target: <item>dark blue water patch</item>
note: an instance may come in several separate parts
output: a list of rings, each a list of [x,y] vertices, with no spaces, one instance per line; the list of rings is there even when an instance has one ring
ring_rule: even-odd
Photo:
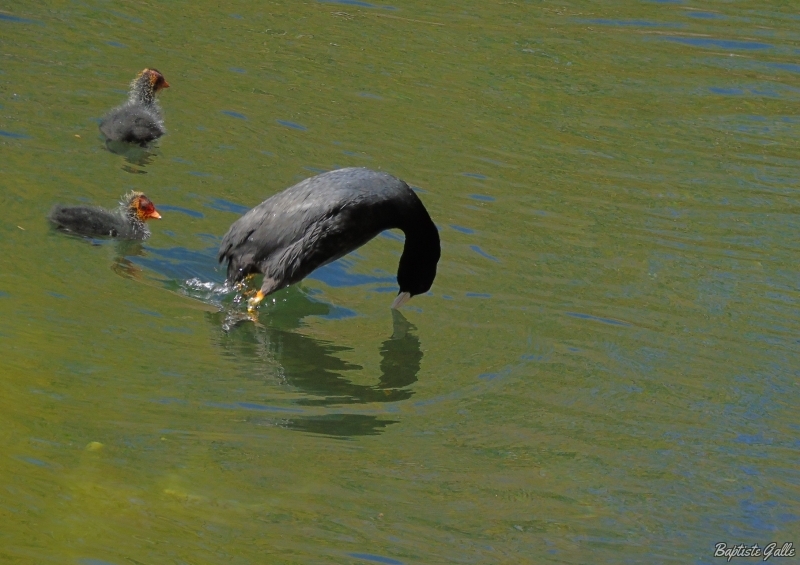
[[[164,331],[170,333],[193,334],[193,330],[184,327],[166,326],[161,329]]]
[[[667,41],[679,43],[697,47],[714,47],[729,50],[753,50],[770,49],[774,47],[770,44],[746,41],[728,40],[713,39],[707,38],[685,37],[664,37],[663,39]]]
[[[464,296],[471,298],[491,298],[492,294],[486,293],[466,292]]]
[[[38,21],[20,17],[9,14],[4,13],[0,13],[0,21],[6,21],[16,23],[33,23],[38,24]]]
[[[525,361],[543,361],[545,360],[550,356],[542,354],[523,354],[519,358]]]
[[[756,502],[751,499],[745,499],[740,502],[740,507],[745,515],[745,521],[752,529],[768,532],[774,532],[779,528],[770,522],[774,509],[778,505],[777,501]]]
[[[757,96],[762,96],[774,98],[781,98],[777,91],[771,90],[767,90],[751,88],[750,93]]]
[[[762,434],[749,435],[745,434],[739,434],[735,440],[738,443],[743,443],[749,445],[768,445],[772,444],[772,439],[765,439]]]
[[[471,194],[467,196],[472,199],[481,201],[490,202],[494,202],[496,199],[493,197],[487,195],[477,194]]]
[[[497,258],[489,254],[484,251],[477,245],[471,245],[469,246],[472,251],[473,251],[486,258],[496,262],[501,262]]]
[[[300,124],[289,121],[283,120],[276,120],[277,123],[286,127],[287,127],[301,131],[307,131],[306,127]]]
[[[725,17],[717,13],[706,12],[699,12],[691,11],[684,14],[688,17],[703,19],[721,19]]]
[[[231,14],[229,15],[231,18],[238,19],[243,19],[243,16],[238,14]]]
[[[632,324],[623,321],[612,319],[594,316],[589,314],[574,312],[565,312],[566,315],[577,318],[601,322],[606,324],[630,327]]]
[[[0,136],[16,139],[32,139],[31,137],[25,134],[18,133],[14,132],[4,131],[6,130],[0,130]]]
[[[737,88],[728,88],[714,87],[710,87],[709,91],[716,94],[732,96],[744,95],[744,90]]]
[[[241,74],[246,74],[247,71],[245,69],[237,67],[230,67],[229,70],[236,73]]]
[[[200,212],[176,206],[166,205],[159,205],[158,208],[159,211],[171,211],[181,213],[189,216],[195,218],[202,218],[205,216]]]
[[[301,409],[275,406],[249,402],[222,403],[214,402],[206,402],[205,405],[210,407],[228,409],[242,409],[269,412],[284,412],[301,414],[306,413]]]
[[[98,239],[94,237],[88,240],[96,247],[101,247],[105,245],[114,245],[114,240],[110,238],[106,239]]]
[[[238,214],[243,214],[249,210],[249,207],[222,199],[216,198],[205,204],[208,207],[219,211],[230,212]]]
[[[193,164],[191,161],[178,157],[175,157],[171,159],[173,160],[171,161],[176,162],[182,164],[188,164],[186,165]]]
[[[202,233],[197,233],[196,236],[201,239],[208,243],[208,244],[214,248],[218,247],[221,241],[222,237],[216,234]]]
[[[367,92],[360,92],[357,94],[361,97],[374,99],[378,100],[382,100],[383,99],[381,96]]]
[[[199,250],[192,250],[182,247],[176,247],[163,249],[153,248],[148,248],[149,256],[132,256],[126,257],[134,264],[144,267],[161,275],[170,280],[181,281],[197,278],[203,281],[210,281],[222,283],[224,279],[224,273],[217,271],[217,246]]]
[[[199,171],[189,171],[188,174],[199,177],[209,177],[212,175],[209,173],[207,173]]]
[[[330,309],[328,313],[319,317],[323,319],[334,320],[340,320],[355,317],[359,314],[355,311],[344,307],[336,306],[329,306]]]
[[[26,456],[18,456],[17,459],[24,462],[40,467],[51,467],[48,463],[32,457]]]
[[[127,46],[121,43],[114,41],[107,41],[106,44],[113,47],[122,48],[127,48]]]
[[[364,274],[351,273],[348,269],[353,266],[353,261],[345,257],[334,262],[324,266],[316,270],[307,277],[322,282],[331,287],[351,287],[369,284],[391,283],[395,283],[395,277],[391,276],[379,276]]]
[[[474,234],[475,230],[461,226],[453,224],[452,223],[449,227],[456,231],[466,234]]]
[[[348,553],[347,555],[351,557],[359,559],[383,564],[388,565],[404,565],[402,561],[386,557],[365,553]]]
[[[784,63],[766,63],[766,66],[777,69],[795,73],[800,73],[800,64]]]
[[[151,399],[151,402],[167,405],[172,404],[177,404],[184,405],[188,403],[185,400],[177,398],[171,397],[167,397],[164,398]]]
[[[781,94],[777,91],[769,87],[765,88],[748,87],[742,88],[730,88],[712,87],[708,90],[715,94],[727,96],[758,96],[774,98],[781,98]],[[747,126],[737,126],[738,131],[750,133],[753,131]],[[770,131],[766,126],[758,132],[761,133],[766,133]],[[800,89],[791,89],[793,94],[800,92]],[[784,87],[784,91],[789,90],[789,87]]]
[[[373,8],[391,10],[396,10],[395,7],[386,5],[380,6],[372,4],[359,0],[318,0],[318,2],[323,3],[344,4],[342,5],[356,6],[366,8]]]
[[[0,291],[0,298],[2,298],[9,297],[10,295],[8,292],[4,291]]]
[[[138,308],[137,311],[143,314],[153,317],[163,317],[162,314],[156,311],[149,310],[141,308]]]
[[[627,20],[605,19],[591,19],[587,20],[582,20],[586,23],[601,25],[635,27],[660,27],[677,28],[684,27],[683,24],[670,22],[657,22],[645,20]]]
[[[454,300],[454,298],[452,296],[448,295],[442,295],[442,298],[446,300]]]
[[[233,111],[222,110],[221,113],[238,119],[247,120],[246,116],[240,113]]]
[[[397,286],[392,286],[390,287],[376,287],[372,289],[369,289],[373,292],[380,293],[391,293],[399,291]]]
[[[746,466],[741,466],[740,469],[746,474],[752,476],[759,476],[760,472],[756,469],[752,467]]]
[[[62,299],[66,299],[69,297],[68,296],[52,291],[48,291],[47,294],[55,298]]]
[[[428,191],[417,186],[411,185],[409,185],[412,190],[416,193],[421,194],[426,194],[429,192]]]
[[[380,233],[380,236],[389,239],[396,241],[403,242],[405,241],[405,237],[403,235],[395,233],[389,230],[387,230]]]
[[[462,175],[468,177],[482,180],[486,180],[488,177],[482,174],[477,173],[463,172]]]

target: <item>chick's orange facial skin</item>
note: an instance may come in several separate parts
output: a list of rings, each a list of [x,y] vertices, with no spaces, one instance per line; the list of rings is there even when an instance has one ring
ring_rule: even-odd
[[[161,219],[161,215],[156,209],[153,203],[145,196],[139,196],[135,204],[137,214],[142,221],[145,221],[149,219]]]
[[[161,72],[156,69],[146,68],[137,76],[137,79],[145,75],[154,93],[162,89],[171,87]]]
[[[150,82],[153,88],[156,92],[164,88],[169,88],[169,84],[164,77],[158,70],[154,69],[149,69],[150,77]]]

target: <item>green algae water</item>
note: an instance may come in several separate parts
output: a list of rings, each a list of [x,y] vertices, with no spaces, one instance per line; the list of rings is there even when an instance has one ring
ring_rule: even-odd
[[[76,2],[0,2],[0,563],[96,565],[150,564],[721,563],[714,546],[799,542],[800,279],[798,275],[800,23],[796,8],[787,2],[463,2],[437,6],[419,2]],[[225,274],[215,257],[220,238],[242,212],[307,176],[344,166],[365,166],[395,174],[414,186],[440,230],[443,253],[434,287],[395,314],[390,309],[402,239],[392,231],[264,302],[255,321],[230,318],[240,305],[218,291]],[[140,245],[72,237],[52,230],[45,218],[54,203],[112,205],[128,190],[144,190],[164,216]],[[172,86],[160,94],[168,133],[151,148],[119,155],[106,149],[96,127],[102,114],[125,100],[128,82],[147,65],[159,69]]]

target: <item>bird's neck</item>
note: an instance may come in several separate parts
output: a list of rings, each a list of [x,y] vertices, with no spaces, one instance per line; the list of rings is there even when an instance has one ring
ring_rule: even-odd
[[[136,234],[147,234],[149,231],[144,221],[140,219],[135,208],[126,204],[125,206],[121,206],[119,210],[120,215],[124,218],[126,224],[130,226],[132,232]]]
[[[133,83],[131,89],[129,98],[131,102],[133,102],[145,105],[154,105],[156,102],[155,91],[149,81],[146,77],[141,77]]]
[[[414,295],[427,292],[432,284],[436,274],[436,268],[441,254],[438,230],[423,207],[422,214],[417,214],[413,223],[402,227],[406,237],[403,252],[400,260],[397,277],[401,292],[407,291]]]

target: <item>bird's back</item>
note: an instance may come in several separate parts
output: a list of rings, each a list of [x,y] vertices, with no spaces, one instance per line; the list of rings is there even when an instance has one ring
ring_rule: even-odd
[[[146,105],[139,103],[129,102],[108,113],[103,119],[99,127],[104,136],[111,141],[120,141],[138,143],[145,143],[156,139],[164,134],[163,120],[157,105]]]
[[[56,205],[50,213],[49,219],[60,228],[69,231],[84,235],[106,236],[115,237],[127,235],[125,225],[118,214],[98,207],[80,206],[69,207],[60,205]]]
[[[302,278],[318,267],[339,258],[367,242],[383,230],[401,226],[403,207],[419,204],[419,200],[406,183],[388,174],[361,168],[349,168],[327,172],[305,180],[268,199],[249,211],[233,224],[222,240],[219,253],[219,261],[228,260],[228,277],[231,282],[237,282],[252,272],[262,272],[288,284]]]

